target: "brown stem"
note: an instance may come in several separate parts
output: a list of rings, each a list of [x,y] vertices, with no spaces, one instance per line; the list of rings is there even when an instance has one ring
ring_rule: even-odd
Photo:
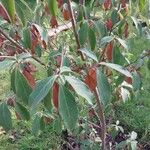
[[[22,52],[23,52],[27,53],[28,51],[21,46],[18,44],[20,43],[18,43],[13,39],[6,34],[0,26],[0,33],[8,40],[13,44]],[[42,65],[45,66],[47,66],[37,58],[33,56],[31,57]]]
[[[104,113],[103,106],[101,101],[99,97],[99,94],[96,88],[94,91],[94,96],[95,94],[96,101],[99,111],[98,113],[99,119],[100,120],[102,129],[101,130],[101,134],[102,146],[102,150],[106,150],[107,149],[106,146],[106,123]]]
[[[71,4],[71,0],[67,0],[69,8],[71,19],[73,30],[76,41],[77,47],[77,51],[81,56],[82,60],[84,60],[84,56],[83,55],[79,50],[81,48],[78,35],[76,29],[76,23],[75,19],[72,8]]]

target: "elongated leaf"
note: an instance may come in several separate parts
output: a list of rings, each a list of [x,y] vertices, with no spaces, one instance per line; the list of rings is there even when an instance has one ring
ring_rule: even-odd
[[[101,44],[100,42],[101,46],[103,46],[107,43],[111,42],[114,38],[115,37],[110,36],[106,36],[101,39]]]
[[[114,64],[123,65],[125,61],[125,59],[121,52],[120,53],[120,49],[119,48],[115,46],[113,50],[113,62]]]
[[[17,102],[15,106],[17,112],[18,112],[22,119],[27,120],[31,119],[30,118],[30,115],[28,110],[21,104]]]
[[[118,20],[118,12],[115,8],[115,11],[114,9],[111,15],[111,18],[114,25]]]
[[[131,18],[133,21],[135,25],[136,29],[137,29],[140,36],[142,35],[142,26],[139,20],[136,18],[132,16],[131,17]]]
[[[79,35],[79,40],[81,45],[82,45],[86,42],[88,35],[88,26],[87,22],[84,22],[81,27],[78,33]]]
[[[49,92],[46,97],[45,97],[43,101],[44,103],[45,108],[49,111],[51,111],[52,107],[51,94],[51,92]]]
[[[129,45],[128,45],[127,41],[123,40],[124,39],[117,38],[117,39],[123,47],[127,50],[129,49]]]
[[[23,33],[23,40],[25,48],[27,48],[31,49],[32,47],[32,43],[30,29],[28,28],[24,28]]]
[[[139,7],[141,12],[145,7],[146,1],[146,0],[140,0],[139,3]]]
[[[20,20],[24,27],[26,24],[26,19],[22,6],[21,8],[21,4],[20,6],[15,0],[16,11],[18,16]]]
[[[106,28],[104,24],[100,21],[95,21],[95,25],[94,23],[96,29],[97,29],[101,37],[104,37],[106,34]]]
[[[48,7],[52,16],[57,16],[58,12],[58,7],[57,0],[48,0]]]
[[[39,135],[40,127],[40,121],[41,117],[37,114],[34,119],[32,123],[32,132],[35,136]]]
[[[100,98],[104,105],[110,104],[109,103],[111,99],[111,88],[106,76],[101,72],[103,71],[97,70],[97,84],[100,97]]]
[[[81,51],[81,52],[85,54],[89,57],[97,62],[98,62],[97,56],[95,55],[96,54],[91,51],[85,48],[83,48],[79,50]]]
[[[16,61],[12,59],[6,59],[1,62],[0,63],[0,71],[8,68]]]
[[[68,67],[66,66],[62,66],[61,68],[60,66],[60,73],[71,72],[73,71]]]
[[[59,111],[62,118],[67,128],[71,129],[70,130],[75,128],[77,122],[78,116],[78,114],[77,105],[75,101],[75,97],[73,96],[69,90],[62,86],[60,86],[59,91]]]
[[[35,107],[45,98],[52,87],[56,78],[56,76],[50,76],[52,77],[48,77],[44,79],[37,83],[36,87],[35,88],[31,94],[29,98],[29,104],[31,107]]]
[[[92,105],[93,94],[91,92],[88,88],[85,83],[84,83],[80,80],[74,77],[69,76],[65,76],[65,78],[73,88],[76,92],[76,93],[84,98],[88,101],[88,103]]]
[[[90,27],[88,33],[90,45],[91,46],[91,50],[94,50],[96,46],[96,36],[94,31],[93,31]]]
[[[12,23],[14,23],[15,19],[15,12],[16,14],[15,8],[15,4],[14,0],[1,0],[1,1],[7,12],[10,18]]]
[[[19,100],[21,100],[24,104],[28,104],[29,96],[31,94],[32,90],[27,81],[23,75],[18,68],[17,70],[16,68],[15,73],[15,88],[16,94]]]
[[[52,123],[53,131],[54,131],[58,134],[61,134],[62,130],[62,120],[60,116],[59,116],[56,118],[55,119]]]
[[[1,103],[0,106],[0,126],[1,126],[7,131],[11,129],[12,127],[11,114],[6,104],[5,103]]]
[[[19,2],[19,5],[25,6],[23,8],[29,12],[30,12],[34,11],[30,8],[31,6],[29,8],[29,4],[30,4],[27,0],[26,1],[22,0],[15,0],[18,4]],[[32,3],[32,5],[34,5],[36,4],[36,0],[32,0],[31,4]]]
[[[126,69],[119,65],[111,63],[102,62],[99,64],[104,65],[117,71],[123,74],[128,77],[132,77],[131,73]]]
[[[133,77],[133,82],[132,86],[133,84],[133,88],[135,91],[140,90],[141,86],[141,80],[140,75],[136,72],[134,72],[132,73]]]
[[[32,25],[36,30],[38,32],[39,36],[43,42],[44,41],[46,44],[48,40],[48,36],[46,30],[42,27],[37,24],[33,23]]]

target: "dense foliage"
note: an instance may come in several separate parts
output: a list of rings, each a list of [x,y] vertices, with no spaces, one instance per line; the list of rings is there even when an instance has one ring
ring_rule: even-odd
[[[16,118],[20,122],[29,123],[27,129],[31,131],[33,135],[39,136],[46,132],[51,131],[53,135],[61,137],[63,142],[59,143],[54,149],[101,149],[105,150],[110,149],[133,149],[142,148],[142,144],[138,144],[137,139],[147,142],[149,139],[145,140],[150,134],[150,103],[149,98],[150,88],[149,84],[150,66],[150,15],[150,4],[149,0],[81,0],[31,0],[0,0],[0,70],[8,70],[10,77],[10,89],[12,96],[1,101],[0,106],[0,124],[7,133],[15,128],[14,121]],[[48,148],[54,148],[50,144]]]

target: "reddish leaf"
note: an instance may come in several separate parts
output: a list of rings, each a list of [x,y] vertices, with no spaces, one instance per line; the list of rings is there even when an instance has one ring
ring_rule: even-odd
[[[7,99],[7,105],[12,106],[10,107],[14,107],[15,103],[15,102],[14,98],[10,97]]]
[[[126,8],[126,0],[121,0],[121,8]]]
[[[61,63],[61,56],[56,56],[55,59],[57,63],[56,66],[59,67],[60,67]]]
[[[59,86],[57,82],[54,82],[52,90],[52,94],[53,104],[55,107],[56,108],[58,109],[58,96],[59,90]]]
[[[45,13],[48,15],[50,15],[50,12],[47,4],[46,3],[44,10],[45,8]]]
[[[129,84],[132,84],[132,78],[130,77],[125,77],[125,81]]]
[[[112,5],[111,0],[104,0],[103,5],[104,10],[109,10],[110,9]]]
[[[50,21],[50,24],[52,28],[54,28],[58,27],[58,23],[56,18],[57,17],[53,16]]]
[[[40,39],[40,35],[38,30],[37,29],[34,25],[32,25],[30,30],[31,30],[32,46],[32,49],[31,50],[32,54],[35,54],[35,49],[38,44]]]
[[[13,37],[15,41],[17,41],[21,39],[21,38],[18,32],[16,30],[14,37]]]
[[[15,51],[14,47],[13,47],[10,45],[6,45],[5,48],[7,57],[8,56],[14,56],[15,55]]]
[[[63,6],[63,11],[62,12],[64,20],[67,20],[65,21],[70,20],[70,12],[68,8],[68,4],[67,6],[66,2]]]
[[[113,27],[113,23],[111,19],[108,19],[105,24],[107,29],[110,31],[111,31]]]
[[[90,68],[88,71],[87,75],[84,80],[85,84],[88,86],[91,91],[94,91],[97,85],[96,76],[96,69],[94,68]]]
[[[0,3],[0,17],[1,17],[5,20],[9,22],[10,22],[10,19],[6,11],[2,5]]]
[[[47,45],[45,41],[43,40],[42,39],[41,44],[43,49],[46,49]]]
[[[31,73],[29,72],[24,68],[22,74],[23,72],[23,74],[27,80],[30,86],[33,88],[35,87],[35,79]]]
[[[32,64],[30,62],[26,62],[25,64],[25,68],[27,71],[32,73],[37,71],[36,67]]]
[[[113,49],[113,43],[111,42],[107,44],[106,47],[106,58],[110,61],[112,61]]]
[[[126,21],[124,31],[125,38],[127,38],[129,34],[128,27],[128,23]]]

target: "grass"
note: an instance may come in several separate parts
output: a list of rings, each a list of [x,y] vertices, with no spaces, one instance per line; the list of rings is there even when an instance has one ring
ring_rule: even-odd
[[[15,128],[11,131],[9,133],[0,135],[0,150],[6,150],[10,149],[17,150],[52,150],[56,150],[58,149],[58,145],[60,145],[60,137],[55,134],[52,129],[50,125],[48,125],[46,129],[39,135],[38,136],[34,136],[31,131],[30,124],[29,122],[19,121],[15,121]]]

